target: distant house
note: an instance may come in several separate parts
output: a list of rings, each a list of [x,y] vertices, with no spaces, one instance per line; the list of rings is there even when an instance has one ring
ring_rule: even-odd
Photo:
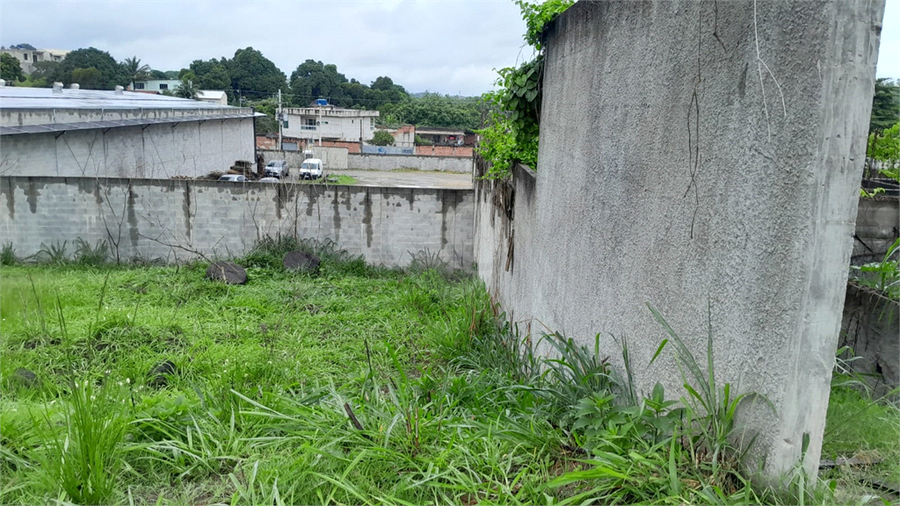
[[[416,128],[412,125],[404,125],[394,131],[386,130],[394,136],[394,146],[399,147],[415,147],[415,142]]]
[[[466,132],[460,129],[431,127],[426,127],[422,126],[415,129],[415,135],[419,136],[437,146],[462,146],[465,142]]]
[[[380,115],[377,111],[338,108],[332,105],[318,105],[302,108],[288,108],[284,110],[286,123],[282,131],[284,136],[313,141],[342,141],[365,142],[372,138],[375,130],[374,119]]]
[[[158,92],[167,91],[173,91],[181,84],[181,80],[155,80],[135,81],[133,91],[154,91]]]
[[[8,54],[19,60],[20,67],[25,74],[31,74],[34,69],[34,64],[38,62],[49,61],[62,61],[70,51],[66,50],[48,49],[39,49],[3,48],[0,53]]]
[[[450,147],[473,146],[477,143],[477,135],[472,131],[448,128],[432,127],[405,125],[395,130],[385,129],[394,136],[394,146],[403,147],[411,147],[415,146],[415,138],[420,137],[432,146],[446,146]]]
[[[221,105],[228,105],[228,99],[227,95],[225,91],[205,90],[200,90],[198,93],[197,99],[201,101]]]

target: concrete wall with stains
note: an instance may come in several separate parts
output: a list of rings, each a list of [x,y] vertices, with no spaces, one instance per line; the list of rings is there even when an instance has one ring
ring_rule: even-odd
[[[122,260],[136,258],[181,261],[198,256],[191,251],[198,251],[209,257],[234,257],[248,250],[258,239],[283,233],[320,240],[331,240],[354,255],[362,255],[367,262],[392,266],[409,264],[412,254],[425,250],[460,268],[472,267],[473,190],[369,187],[220,182],[214,181],[56,177],[1,177],[0,182],[0,235],[4,243],[11,242],[19,256],[30,256],[47,247],[67,242],[70,253],[77,238],[89,242],[108,241],[115,256]]]
[[[471,173],[473,162],[472,157],[438,156],[385,155],[379,154],[350,154],[348,158],[348,169],[355,170],[376,170],[387,171],[399,169],[415,169],[423,171],[435,171],[448,172]]]
[[[759,1],[755,2],[577,2],[550,26],[546,38],[540,126],[540,154],[532,196],[516,182],[514,199],[488,195],[479,199],[478,266],[483,278],[506,312],[535,332],[559,331],[591,347],[598,332],[603,351],[621,368],[620,339],[628,338],[638,391],[649,392],[658,380],[676,399],[684,389],[672,348],[649,367],[650,358],[667,335],[646,306],[655,306],[703,365],[710,332],[718,386],[730,383],[733,391],[765,394],[775,409],[752,397],[740,410],[735,442],[746,442],[758,434],[748,465],[764,462],[764,474],[776,480],[799,462],[805,434],[810,442],[803,465],[812,476],[817,470],[854,232],[884,3],[880,0]],[[506,236],[491,233],[488,224],[503,224],[498,215],[512,221]]]

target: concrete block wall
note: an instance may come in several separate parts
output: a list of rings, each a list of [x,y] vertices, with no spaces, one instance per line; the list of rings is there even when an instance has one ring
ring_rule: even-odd
[[[89,242],[108,241],[119,259],[141,258],[180,261],[195,257],[197,251],[209,257],[233,257],[249,250],[259,238],[287,234],[320,240],[330,239],[354,255],[362,255],[367,262],[392,266],[408,264],[415,253],[425,250],[460,268],[472,267],[474,204],[472,190],[389,188],[253,183],[244,184],[213,181],[64,177],[1,177],[0,182],[0,238],[13,244],[19,257],[33,255],[46,246],[68,242],[70,253],[76,238]]]
[[[511,213],[498,204],[496,183],[479,182],[475,255],[481,277],[508,315],[537,334],[544,330],[559,331],[591,347],[596,334],[616,367],[622,367],[617,338],[628,337],[637,390],[647,392],[660,380],[669,395],[679,395],[683,382],[671,349],[649,367],[649,361],[666,334],[646,306],[656,307],[703,364],[711,328],[718,385],[731,384],[733,392],[757,392],[772,401],[774,412],[762,402],[746,403],[739,412],[737,443],[758,434],[748,466],[764,462],[763,476],[776,480],[800,461],[804,434],[811,440],[803,465],[810,475],[817,471],[853,240],[884,2],[879,0],[758,1],[754,2],[578,2],[556,20],[547,33],[538,168],[532,192],[526,177],[517,177]],[[494,230],[503,214],[513,216],[507,231]]]
[[[65,176],[165,178],[178,175],[193,177],[204,175],[211,171],[225,171],[237,160],[253,160],[253,122],[251,118],[222,120],[212,117],[205,122],[191,121],[178,123],[68,131],[64,133],[21,134],[3,136],[0,154],[0,174],[11,176]]]
[[[348,169],[355,170],[376,170],[387,171],[399,169],[413,168],[424,171],[435,171],[450,172],[471,173],[473,164],[472,157],[431,156],[391,155],[369,154],[349,154],[348,159]]]

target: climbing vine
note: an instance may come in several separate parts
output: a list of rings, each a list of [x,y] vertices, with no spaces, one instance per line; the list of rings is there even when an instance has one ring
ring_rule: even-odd
[[[506,67],[498,71],[497,89],[481,96],[490,111],[490,125],[478,132],[483,137],[476,151],[492,165],[485,177],[494,179],[508,177],[514,163],[520,162],[533,168],[537,166],[540,109],[542,92],[544,33],[549,23],[575,2],[571,0],[551,0],[538,4],[533,4],[520,0],[516,0],[526,24],[525,42],[536,51],[535,58],[517,67]]]

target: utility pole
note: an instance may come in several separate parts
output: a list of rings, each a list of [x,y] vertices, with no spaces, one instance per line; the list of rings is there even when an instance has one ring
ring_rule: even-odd
[[[276,118],[279,126],[278,133],[279,131],[278,140],[278,149],[281,150],[283,149],[283,140],[282,133],[284,118],[282,108],[282,95],[281,90],[279,88],[277,98],[278,102],[277,107],[277,111]]]

